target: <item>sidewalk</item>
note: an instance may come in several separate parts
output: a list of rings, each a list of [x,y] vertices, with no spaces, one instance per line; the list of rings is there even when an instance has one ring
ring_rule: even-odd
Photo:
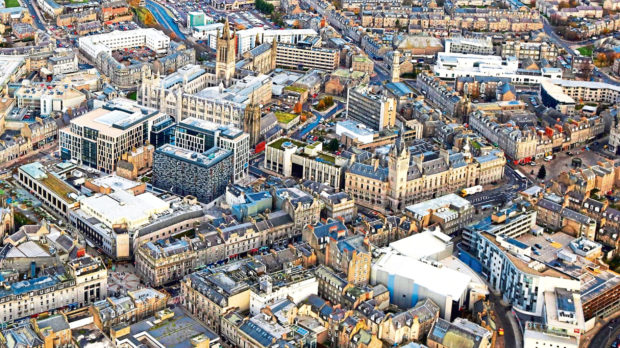
[[[608,317],[603,320],[599,320],[595,323],[594,327],[585,334],[581,336],[579,347],[584,348],[588,347],[592,338],[596,336],[602,328],[606,326],[612,320],[616,318],[620,317],[620,312],[617,312],[612,315]]]

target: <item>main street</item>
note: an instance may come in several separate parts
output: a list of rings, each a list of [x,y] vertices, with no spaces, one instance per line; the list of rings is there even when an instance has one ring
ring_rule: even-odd
[[[466,197],[467,200],[477,207],[481,207],[487,205],[495,205],[502,204],[505,202],[514,198],[518,192],[522,191],[528,188],[531,183],[529,179],[520,177],[513,168],[506,164],[505,171],[506,183],[499,188],[488,190],[475,194]]]
[[[601,328],[591,341],[588,348],[606,348],[613,340],[613,338],[617,337],[620,332],[620,320],[614,319]]]
[[[573,43],[562,38],[555,32],[553,27],[544,16],[541,16],[543,23],[543,29],[544,31],[550,39],[552,41],[557,45],[561,47],[569,54],[574,57],[576,55],[575,51],[572,47],[572,45],[576,45],[585,46],[590,44],[594,44],[595,40],[590,39],[585,41],[577,42]],[[604,72],[597,68],[595,68],[594,74],[604,82],[613,85],[620,86],[620,81],[613,79]]]
[[[46,28],[40,17],[38,12],[34,7],[32,3],[33,0],[22,0],[22,1],[27,7],[32,17],[37,28],[41,30],[46,30]]]

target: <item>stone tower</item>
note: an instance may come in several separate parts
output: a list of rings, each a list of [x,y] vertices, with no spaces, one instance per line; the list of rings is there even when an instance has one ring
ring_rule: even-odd
[[[243,131],[250,135],[250,143],[252,147],[256,145],[260,137],[260,130],[261,114],[260,105],[254,102],[254,93],[253,91],[251,102],[246,107],[244,111]]]
[[[391,74],[391,82],[400,82],[400,52],[396,50],[394,51],[393,52],[392,65]]]
[[[230,86],[235,73],[236,53],[235,47],[236,39],[235,33],[231,34],[228,19],[226,19],[224,25],[221,37],[218,33],[216,50],[217,48],[216,59],[216,74],[218,82],[222,82],[226,88]]]
[[[404,200],[403,196],[406,191],[408,167],[409,169],[410,155],[404,140],[404,128],[401,126],[398,137],[388,156],[389,184],[390,188],[389,197],[390,208],[395,212],[399,211],[403,208]]]
[[[277,44],[276,37],[274,37],[272,42],[271,53],[270,60],[271,58],[271,70],[275,70],[276,68],[277,49]]]

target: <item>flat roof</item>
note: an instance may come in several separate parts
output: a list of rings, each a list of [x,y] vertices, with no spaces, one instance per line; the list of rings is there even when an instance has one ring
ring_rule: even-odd
[[[424,287],[433,292],[459,300],[466,291],[471,281],[471,277],[465,274],[447,267],[436,267],[430,264],[419,261],[406,256],[400,255],[393,253],[387,253],[382,256],[372,267],[386,272],[392,274],[411,279],[417,284]]]
[[[542,265],[544,265],[544,269],[541,271],[536,270],[531,267],[523,260],[515,256],[501,246],[499,242],[497,241],[495,236],[490,234],[486,232],[483,232],[480,234],[497,246],[510,260],[520,271],[530,274],[540,276],[557,277],[555,278],[571,279],[569,276],[545,265],[539,262]],[[532,262],[537,262],[536,260],[532,260]]]
[[[91,111],[83,115],[72,120],[71,123],[83,127],[87,127],[99,131],[107,136],[117,137],[123,134],[127,128],[131,127],[146,119],[147,119],[160,113],[155,109],[139,105],[137,102],[123,98],[117,98],[105,104],[102,107]]]
[[[441,208],[455,208],[460,209],[472,206],[470,202],[462,197],[452,193],[440,197],[419,203],[412,205],[407,206],[405,210],[417,216],[422,217],[434,213]]]
[[[156,152],[162,153],[177,159],[203,167],[210,167],[218,163],[228,157],[232,155],[232,151],[225,149],[214,147],[202,153],[199,153],[170,144],[166,144],[158,148]]]
[[[401,254],[409,257],[415,259],[431,256],[446,250],[451,240],[450,237],[440,232],[432,231],[424,231],[388,244],[391,248]]]

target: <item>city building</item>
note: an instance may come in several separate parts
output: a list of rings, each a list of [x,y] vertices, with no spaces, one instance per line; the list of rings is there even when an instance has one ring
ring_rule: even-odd
[[[167,144],[155,150],[153,162],[153,171],[152,184],[157,187],[183,196],[190,195],[196,197],[200,202],[209,203],[225,193],[226,187],[233,179],[235,167],[233,151],[217,147],[213,147],[202,153],[184,149],[174,145]]]
[[[416,85],[425,98],[436,106],[437,108],[451,117],[464,116],[468,111],[464,109],[465,103],[463,99],[452,87],[438,77],[428,73],[422,72],[416,77]]]
[[[267,307],[282,300],[288,299],[294,303],[298,304],[305,300],[311,295],[316,295],[318,292],[318,282],[313,273],[300,267],[296,267],[282,271],[263,275],[258,278],[258,283],[251,288],[250,297],[250,314],[255,315],[259,314],[263,308]]]
[[[51,71],[53,75],[65,74],[74,73],[78,71],[78,59],[76,54],[72,52],[68,52],[66,53],[60,54],[49,58],[48,61],[47,68]]]
[[[396,102],[394,98],[380,93],[373,92],[371,86],[365,85],[348,89],[347,96],[347,101],[346,118],[360,123],[373,130],[378,131],[394,126],[396,118]]]
[[[217,333],[221,333],[221,317],[229,310],[235,308],[240,311],[245,311],[249,310],[250,300],[250,286],[245,279],[239,279],[231,278],[232,274],[228,274],[228,272],[220,272],[212,274],[207,271],[199,271],[186,276],[181,282],[181,300],[184,307],[192,314]]]
[[[178,306],[172,309],[166,308],[156,312],[153,316],[143,320],[134,324],[122,323],[114,327],[110,331],[110,336],[114,341],[115,346],[121,348],[139,348],[146,344],[151,346],[166,347],[176,347],[189,346],[203,348],[220,348],[220,337],[199,321],[195,319]]]
[[[62,216],[67,217],[71,211],[79,206],[78,199],[82,194],[72,186],[64,181],[58,173],[50,171],[39,162],[33,162],[28,164],[23,165],[18,168],[18,182],[24,187],[33,192],[34,196],[44,202],[54,211]]]
[[[103,187],[104,189],[91,196],[81,200],[79,209],[72,211],[69,217],[70,222],[84,235],[89,242],[100,248],[102,252],[114,259],[123,260],[131,258],[134,252],[143,242],[166,238],[193,229],[195,224],[201,222],[204,216],[199,204],[191,196],[184,199],[174,197],[164,200],[150,192],[145,192],[147,186],[143,183],[138,185],[134,182],[117,176],[108,176],[96,180],[87,187]]]
[[[73,259],[63,264],[44,267],[34,272],[28,271],[28,276],[12,269],[6,269],[3,275],[2,283],[4,290],[0,295],[0,318],[6,323],[63,307],[77,308],[89,305],[94,302],[105,298],[107,294],[107,270],[103,262],[98,258],[94,258],[88,255],[84,255]]]
[[[540,317],[543,312],[544,296],[545,291],[554,291],[556,288],[579,291],[581,287],[579,280],[548,266],[543,262],[539,261],[537,248],[521,241],[523,236],[529,235],[535,225],[536,215],[535,210],[514,206],[508,209],[499,211],[475,224],[468,227],[464,233],[465,244],[481,264],[481,274],[489,281],[491,288],[502,292],[504,300],[510,302],[516,310]]]
[[[241,179],[248,175],[250,148],[250,136],[237,128],[230,126],[216,124],[211,122],[190,117],[184,119],[177,123],[175,128],[174,145],[190,151],[202,153],[214,147],[230,150],[233,154],[234,170],[233,180],[236,181]]]
[[[416,204],[408,206],[404,209],[404,214],[409,217],[411,222],[415,224],[418,231],[420,231],[435,224],[439,226],[444,233],[449,235],[459,232],[464,227],[470,224],[474,217],[474,206],[467,200],[455,194],[447,194],[447,195]]]
[[[290,44],[278,42],[277,47],[276,65],[287,68],[298,69],[301,67],[313,69],[318,69],[330,72],[338,68],[340,60],[340,54],[338,50],[328,48],[320,47],[320,39],[317,37],[307,37],[294,44]]]
[[[105,23],[116,23],[128,21],[132,21],[132,12],[130,7],[125,0],[108,0],[101,3],[101,9],[99,15],[101,21]]]
[[[489,76],[510,78],[512,83],[529,85],[534,84],[538,84],[547,79],[559,79],[563,76],[561,69],[555,68],[542,68],[539,70],[527,70],[519,68],[519,60],[513,56],[509,56],[502,58],[501,56],[454,53],[440,53],[438,53],[437,64],[432,68],[436,76],[445,79],[455,79],[461,77]]]
[[[108,173],[113,172],[121,155],[148,143],[153,125],[169,117],[156,110],[139,105],[135,102],[128,99],[117,98],[79,117],[72,119],[69,127],[63,129],[59,131],[61,159],[66,160],[73,160],[83,165]]]
[[[391,243],[388,249],[380,251],[382,256],[372,264],[371,284],[382,284],[387,287],[390,294],[390,302],[402,308],[414,307],[418,302],[424,299],[431,299],[439,308],[440,316],[448,320],[454,317],[456,308],[471,307],[475,300],[486,295],[488,291],[482,280],[470,272],[466,272],[467,266],[461,263],[454,267],[450,267],[446,259],[451,261],[452,257],[453,244],[450,237],[438,231],[425,231]]]
[[[109,77],[111,82],[122,88],[138,88],[143,77],[153,71],[155,62],[164,67],[162,71],[175,70],[185,65],[195,63],[195,52],[192,48],[186,49],[184,45],[171,45],[170,38],[161,31],[153,28],[142,28],[124,31],[114,31],[107,33],[79,37],[78,44],[81,52],[88,58],[92,60],[101,73]],[[147,47],[156,54],[152,61],[140,61],[132,59],[128,64],[123,64],[116,59],[114,52],[135,47]]]
[[[556,60],[558,55],[557,47],[551,43],[543,42],[507,41],[502,43],[501,48],[501,54],[502,58],[513,56],[520,60],[530,59],[534,61],[540,61],[544,59],[552,62]]]
[[[221,88],[213,66],[186,65],[176,72],[161,78],[158,74],[144,77],[139,94],[139,98],[141,105],[159,109],[166,113],[178,121],[191,117],[223,125],[231,125],[249,134],[252,147],[257,143],[260,136],[260,125],[261,113],[260,104],[265,104],[272,99],[272,83],[271,78],[265,75],[252,76],[248,75],[239,78],[234,74],[236,83],[229,88]]]
[[[450,150],[436,150],[429,148],[427,141],[418,140],[417,146],[408,147],[400,135],[387,156],[387,166],[382,166],[378,161],[372,164],[367,164],[358,162],[350,165],[345,174],[345,189],[359,205],[384,212],[389,210],[399,212],[409,205],[425,200],[451,193],[464,188],[476,185],[481,185],[500,180],[504,175],[504,166],[506,162],[503,152],[494,149],[474,158],[468,148],[461,152],[457,152]]]
[[[341,188],[344,173],[348,160],[340,156],[322,151],[322,142],[317,142],[310,144],[305,143],[288,138],[282,137],[269,143],[266,147],[264,167],[266,169],[287,177],[291,176],[303,179],[307,179],[327,183],[331,186],[337,188]]]
[[[21,108],[27,108],[34,111],[38,111],[42,115],[47,116],[54,112],[59,112],[63,113],[70,109],[75,109],[87,100],[85,95],[75,88],[67,85],[56,85],[34,84],[32,85],[23,85],[13,93],[17,102],[17,106]]]
[[[493,55],[494,53],[492,38],[488,36],[482,39],[480,38],[453,37],[445,40],[445,52],[450,53],[477,54],[475,55]]]
[[[560,110],[559,105],[575,105],[577,100],[580,103],[587,102],[604,103],[613,105],[620,102],[620,87],[610,84],[602,82],[567,80],[552,80],[549,82],[541,85],[541,100],[545,106],[554,107]]]
[[[547,346],[555,346],[559,345],[574,348],[578,347],[580,339],[585,327],[581,300],[578,292],[573,292],[560,289],[556,289],[552,291],[545,292],[544,314],[540,322],[527,322],[523,333],[524,339],[524,347],[533,348]]]
[[[427,338],[426,343],[429,348],[437,348],[452,347],[456,344],[462,344],[474,348],[488,348],[492,347],[492,332],[479,325],[462,318],[457,318],[451,323],[447,320],[440,318],[433,325]]]
[[[118,325],[127,324],[132,324],[145,319],[153,315],[157,312],[165,308],[170,296],[151,288],[142,288],[128,292],[125,296],[115,297],[109,297],[95,302],[90,305],[90,312],[92,315],[93,323],[101,330],[106,333]]]
[[[320,222],[316,224],[306,226],[302,232],[302,239],[316,250],[318,262],[327,266],[338,272],[345,274],[347,282],[357,285],[363,285],[367,284],[370,278],[371,258],[372,247],[368,239],[362,235],[348,235],[348,230],[341,220],[337,220],[329,219],[325,222]]]

